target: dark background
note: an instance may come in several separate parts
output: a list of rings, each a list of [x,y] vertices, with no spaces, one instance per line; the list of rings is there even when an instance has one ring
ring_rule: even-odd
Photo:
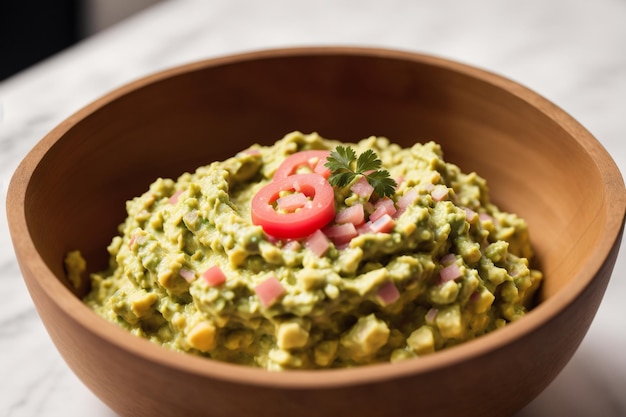
[[[0,0],[0,81],[50,56],[75,43],[84,37],[84,30],[82,26],[83,6],[81,0]]]

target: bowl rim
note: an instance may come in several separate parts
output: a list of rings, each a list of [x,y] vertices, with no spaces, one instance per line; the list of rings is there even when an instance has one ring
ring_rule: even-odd
[[[256,50],[213,57],[161,70],[126,83],[84,106],[55,127],[36,144],[18,166],[10,182],[7,195],[7,213],[11,235],[17,253],[27,254],[28,262],[21,262],[21,268],[28,268],[39,279],[34,280],[56,301],[57,306],[81,327],[118,348],[163,366],[199,376],[236,383],[288,389],[325,388],[364,384],[433,371],[484,355],[511,343],[547,323],[575,300],[592,282],[600,270],[604,261],[615,246],[624,224],[626,194],[622,177],[617,166],[604,147],[576,120],[556,105],[523,85],[490,71],[446,58],[413,51],[376,47],[350,46],[306,46]],[[533,309],[522,319],[492,333],[425,357],[393,363],[375,364],[346,369],[312,370],[291,370],[279,373],[241,365],[226,363],[167,349],[131,334],[97,315],[67,289],[50,270],[38,253],[30,237],[24,210],[24,203],[28,182],[47,151],[68,131],[82,119],[133,90],[176,76],[210,67],[222,66],[263,59],[287,58],[301,56],[332,56],[348,55],[412,61],[464,74],[506,91],[540,111],[566,131],[589,153],[606,185],[604,206],[607,214],[604,226],[606,232],[597,244],[590,259],[566,287]]]

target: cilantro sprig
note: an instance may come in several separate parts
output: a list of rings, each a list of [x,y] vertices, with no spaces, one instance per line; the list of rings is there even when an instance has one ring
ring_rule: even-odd
[[[375,193],[381,197],[394,195],[397,184],[395,180],[391,178],[389,172],[381,168],[382,162],[374,151],[369,149],[364,152],[357,157],[356,152],[350,147],[338,146],[330,153],[325,166],[331,170],[331,174],[328,180],[331,185],[342,188],[348,186],[357,176],[361,175],[365,177],[370,185],[374,188]]]

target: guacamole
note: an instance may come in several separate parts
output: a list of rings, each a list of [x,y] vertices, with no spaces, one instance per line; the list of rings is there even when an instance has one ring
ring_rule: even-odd
[[[542,273],[529,267],[532,251],[526,223],[515,214],[503,212],[490,202],[486,181],[475,173],[464,174],[457,166],[444,162],[441,147],[432,141],[404,149],[382,137],[370,137],[348,145],[312,134],[290,133],[271,146],[254,145],[226,160],[208,164],[176,179],[158,178],[144,194],[127,202],[128,216],[108,248],[111,261],[109,270],[91,274],[91,291],[83,301],[97,313],[138,336],[168,348],[222,361],[274,370],[336,368],[421,357],[484,335],[522,317],[532,306],[532,298],[541,282]],[[346,174],[342,186],[330,186],[326,155],[340,145],[378,157],[394,184],[388,196],[377,190],[374,170]],[[69,265],[81,265],[75,252],[68,257]],[[289,156],[293,165],[284,167]]]

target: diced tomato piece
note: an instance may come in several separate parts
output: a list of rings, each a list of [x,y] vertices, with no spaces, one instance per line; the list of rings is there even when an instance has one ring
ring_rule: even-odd
[[[400,292],[392,281],[388,281],[380,287],[377,293],[377,297],[384,306],[389,305],[396,301],[400,296]]]
[[[275,303],[286,291],[279,280],[274,276],[270,276],[269,278],[257,285],[254,289],[261,302],[264,307],[268,307]]]
[[[345,223],[343,224],[336,224],[329,226],[323,230],[324,234],[337,245],[341,245],[349,242],[354,237],[359,236],[353,223]]]
[[[225,283],[227,278],[219,266],[216,265],[209,268],[202,274],[202,278],[206,281],[208,285],[213,286],[217,286],[221,285]]]
[[[334,196],[334,190],[325,178],[318,174],[305,174],[291,175],[280,179],[276,179],[264,187],[253,197],[251,207],[251,215],[253,223],[261,226],[268,235],[284,239],[297,239],[306,237],[315,231],[327,225],[335,217]],[[294,191],[294,189],[313,199],[296,212],[283,213],[277,212],[273,205],[282,191]]]
[[[277,199],[276,203],[278,209],[285,211],[292,212],[300,208],[304,207],[308,200],[306,196],[302,193],[298,192],[281,197]]]
[[[275,180],[296,174],[299,168],[306,167],[309,173],[317,173],[325,178],[330,177],[330,169],[324,166],[327,158],[330,154],[330,151],[324,150],[308,150],[295,153],[286,158],[281,164],[276,171],[273,178]]]
[[[360,177],[350,188],[351,191],[366,200],[370,198],[374,191],[373,186],[369,183],[365,177]]]
[[[365,221],[365,217],[363,204],[357,203],[338,212],[335,217],[335,222],[339,224],[347,223],[351,223],[357,226],[361,224]]]
[[[372,222],[370,227],[372,231],[376,233],[380,232],[382,233],[386,233],[391,231],[395,225],[395,222],[392,217],[388,214],[384,214],[383,216]]]
[[[319,257],[323,256],[326,252],[330,246],[330,242],[327,237],[322,231],[318,229],[305,239],[304,246],[310,250]]]

